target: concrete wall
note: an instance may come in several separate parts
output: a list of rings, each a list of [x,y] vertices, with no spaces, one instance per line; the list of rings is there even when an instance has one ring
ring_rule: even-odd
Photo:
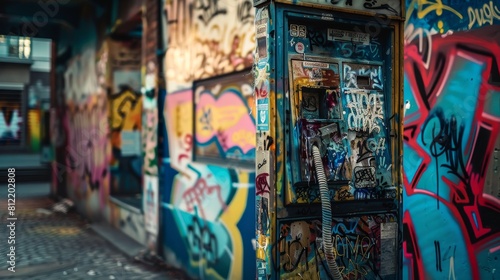
[[[182,268],[192,276],[201,279],[255,279],[255,253],[252,241],[255,234],[254,172],[234,166],[250,158],[249,170],[253,170],[253,160],[255,153],[255,122],[250,107],[254,104],[252,91],[250,70],[228,78],[220,78],[219,75],[241,70],[251,66],[255,44],[254,33],[254,13],[251,0],[219,1],[173,0],[167,3],[169,26],[169,46],[165,61],[166,71],[167,94],[160,97],[163,114],[161,134],[165,135],[165,153],[162,159],[164,171],[160,179],[163,196],[162,204],[163,248],[168,263]],[[193,152],[215,160],[213,165],[193,156]],[[212,78],[204,83],[193,92],[193,82],[204,78]],[[230,163],[229,158],[238,158]]]
[[[404,123],[405,130],[404,139],[404,279],[497,279],[500,268],[500,224],[497,219],[500,212],[500,175],[498,171],[500,115],[500,77],[499,73],[500,43],[500,5],[494,1],[481,0],[467,1],[430,1],[413,0],[407,2],[407,19],[405,27],[405,97],[407,108]]]

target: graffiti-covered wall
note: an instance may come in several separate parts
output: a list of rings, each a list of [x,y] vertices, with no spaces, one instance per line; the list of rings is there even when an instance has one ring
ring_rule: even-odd
[[[56,195],[68,198],[74,202],[78,212],[93,222],[106,222],[138,241],[144,243],[144,220],[141,211],[141,199],[134,196],[142,194],[142,152],[141,141],[142,115],[141,73],[140,40],[131,40],[113,41],[105,34],[106,30],[93,13],[82,13],[81,22],[77,30],[62,35],[58,43],[56,98],[51,120],[51,139],[56,151],[53,167],[53,189]],[[123,207],[120,198],[128,195],[131,207]]]
[[[105,44],[99,50],[95,39],[90,32],[87,36],[88,43],[73,46],[73,52],[69,59],[59,67],[58,107],[53,126],[53,141],[58,152],[54,164],[54,183],[65,190],[70,199],[74,200],[81,213],[95,219],[102,219],[109,216],[107,205],[109,190],[109,176],[110,150],[108,131],[108,104],[105,81],[107,57],[107,49]]]
[[[128,196],[142,193],[141,183],[142,169],[141,131],[142,125],[142,94],[140,93],[141,77],[141,40],[136,39],[124,41],[107,41],[113,51],[109,53],[109,68],[111,73],[112,85],[110,93],[108,94],[109,112],[109,125],[112,151],[110,164],[111,182],[111,194],[118,196]]]
[[[159,135],[165,135],[162,177],[160,181],[163,194],[162,205],[162,226],[166,229],[163,238],[163,247],[167,262],[182,268],[192,276],[201,279],[255,279],[255,251],[252,242],[254,236],[254,185],[253,160],[255,153],[255,125],[250,68],[255,44],[253,23],[254,13],[252,1],[245,0],[231,1],[205,1],[176,0],[167,2],[169,29],[169,46],[165,61],[167,92],[159,97],[164,114],[160,124],[164,122],[164,132]]]
[[[471,1],[429,1],[413,0],[407,2],[407,20],[405,24],[405,77],[404,166],[404,276],[408,279],[496,279],[500,266],[500,224],[497,219],[500,212],[499,134],[500,124],[500,32],[500,4],[496,1],[479,0]]]
[[[184,85],[190,87],[190,83],[194,80],[211,77],[237,70],[241,70],[252,65],[255,42],[254,31],[254,15],[253,2],[249,0],[223,1],[174,0],[168,1],[167,8],[169,19],[169,50],[167,54],[167,84],[169,89]]]

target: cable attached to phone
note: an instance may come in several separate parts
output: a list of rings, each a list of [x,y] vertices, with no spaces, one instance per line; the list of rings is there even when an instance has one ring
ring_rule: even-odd
[[[322,212],[322,228],[323,244],[325,253],[325,257],[331,274],[334,280],[341,280],[343,279],[335,259],[335,255],[333,251],[333,242],[331,236],[332,211],[330,202],[327,182],[321,158],[320,151],[317,145],[313,143],[312,150],[317,180],[319,184]]]

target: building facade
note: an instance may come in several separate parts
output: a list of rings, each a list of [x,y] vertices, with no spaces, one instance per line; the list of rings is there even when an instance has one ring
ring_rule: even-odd
[[[47,133],[50,127],[50,102],[52,55],[52,43],[50,39],[33,38],[12,35],[0,36],[0,62],[1,66],[0,91],[0,152],[18,152],[41,153],[43,163],[52,161],[50,150],[50,139]]]
[[[52,119],[51,135],[55,154],[53,165],[53,194],[74,199],[78,211],[94,221],[111,225],[162,256],[167,263],[183,269],[193,277],[203,279],[256,279],[256,216],[255,211],[256,103],[252,70],[256,48],[255,15],[254,3],[248,0],[220,1],[172,0],[162,2],[137,0],[108,7],[87,7],[82,10],[76,29],[68,31],[57,43],[57,85],[51,113]],[[404,279],[438,279],[443,278],[490,279],[500,268],[500,231],[497,220],[500,209],[500,176],[498,171],[500,154],[500,72],[498,60],[500,56],[500,6],[493,1],[434,1],[407,0],[405,4],[406,18],[404,30],[404,113],[403,182],[402,186],[403,230],[402,267]]]

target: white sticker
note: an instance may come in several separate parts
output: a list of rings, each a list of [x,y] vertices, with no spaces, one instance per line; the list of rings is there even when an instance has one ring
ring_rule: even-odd
[[[159,197],[159,181],[158,177],[149,175],[144,175],[144,181],[145,189],[143,193],[143,201],[144,213],[145,227],[146,231],[154,235],[158,235],[159,215],[158,209]]]
[[[257,38],[266,37],[267,33],[267,23],[263,24],[256,26],[256,36]]]
[[[329,68],[329,64],[327,63],[316,62],[310,61],[304,61],[303,63],[303,67],[310,68]]]
[[[302,25],[290,24],[290,36],[295,37],[306,38],[307,36],[307,30],[306,26]]]
[[[295,44],[295,49],[297,53],[303,54],[305,50],[305,47],[303,43],[301,42],[299,42]]]

